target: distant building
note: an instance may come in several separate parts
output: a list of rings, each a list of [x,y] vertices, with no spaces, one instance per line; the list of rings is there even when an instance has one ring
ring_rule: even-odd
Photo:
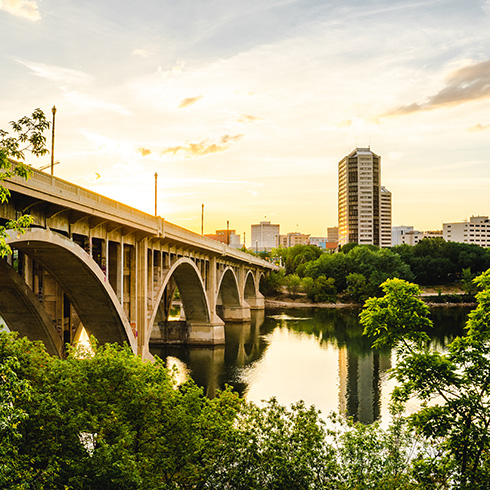
[[[410,232],[414,230],[414,226],[395,226],[393,227],[392,228],[392,246],[397,246],[402,244],[405,243],[403,236],[408,232]]]
[[[485,247],[490,247],[490,221],[488,216],[472,216],[469,221],[461,222],[443,223],[443,237],[446,241],[450,241],[463,243],[476,244]]]
[[[302,234],[298,232],[291,232],[285,235],[279,235],[278,242],[279,246],[286,248],[292,247],[296,245],[309,245],[309,239],[310,235]]]
[[[423,231],[413,230],[405,233],[402,237],[402,244],[405,244],[413,246],[418,244],[422,240],[426,238],[443,238],[443,234],[442,230],[430,231]]]
[[[251,226],[251,248],[255,251],[259,252],[262,251],[270,251],[279,245],[280,227],[278,224],[273,224],[269,221],[264,221]]]
[[[236,235],[236,230],[216,230],[216,234],[207,234],[203,236],[205,236],[226,244],[232,247],[237,248],[241,248],[240,235]]]
[[[348,243],[369,244],[384,247],[391,247],[391,193],[385,188],[381,186],[381,158],[368,148],[357,148],[338,163],[338,204],[339,226],[339,242],[341,246]]]
[[[328,238],[326,237],[311,237],[310,235],[309,240],[309,244],[315,246],[316,246],[325,250],[326,249],[326,245],[328,241]]]
[[[338,243],[339,239],[339,228],[337,227],[328,227],[327,230],[327,241],[331,243]]]
[[[392,246],[391,236],[392,212],[392,193],[383,186],[381,186],[380,193],[380,247],[384,247],[384,248]]]
[[[393,246],[405,244],[412,246],[416,245],[422,240],[426,238],[435,238],[439,237],[442,238],[443,234],[442,230],[428,231],[422,231],[414,230],[412,226],[399,226],[392,228],[392,242]]]

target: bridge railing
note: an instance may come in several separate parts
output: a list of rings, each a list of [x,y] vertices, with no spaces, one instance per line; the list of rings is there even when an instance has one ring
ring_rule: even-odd
[[[158,236],[166,237],[176,242],[187,244],[233,258],[239,261],[275,269],[276,266],[244,252],[228,246],[211,238],[205,237],[167,221],[163,218],[154,216],[112,199],[36,169],[32,168],[32,174],[28,182],[16,175],[4,183],[9,187],[9,181],[20,187],[29,190],[34,190],[51,197],[80,205],[89,208],[93,211],[103,213],[117,222],[126,221],[134,227]],[[12,161],[13,166],[17,163]]]

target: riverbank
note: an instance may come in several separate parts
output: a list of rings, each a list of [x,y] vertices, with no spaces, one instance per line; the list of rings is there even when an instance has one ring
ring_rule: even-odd
[[[315,303],[307,302],[299,300],[285,300],[269,299],[265,298],[265,304],[266,308],[327,308],[331,309],[350,308],[358,308],[362,306],[362,305],[355,303]]]
[[[361,308],[363,304],[354,302],[344,303],[340,302],[330,303],[313,303],[307,300],[306,296],[299,296],[295,298],[285,297],[265,298],[265,304],[266,308],[308,308],[331,309],[354,308]],[[476,306],[476,302],[451,301],[450,295],[442,295],[425,292],[421,295],[421,299],[430,307],[472,307]],[[452,293],[457,296],[462,293]],[[450,296],[447,299],[443,296]]]

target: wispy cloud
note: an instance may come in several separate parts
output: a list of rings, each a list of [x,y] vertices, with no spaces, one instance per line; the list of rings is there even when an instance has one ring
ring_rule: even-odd
[[[424,110],[429,110],[440,107],[458,105],[466,102],[480,99],[490,97],[490,60],[466,66],[452,72],[448,77],[446,86],[441,90],[435,94],[428,97],[424,102],[420,103],[415,102],[405,106],[401,106],[385,114],[385,116],[402,115],[416,112]]]
[[[230,148],[231,144],[235,143],[241,139],[244,135],[225,135],[220,138],[218,142],[214,143],[208,140],[197,143],[187,143],[189,144],[165,148],[161,153],[161,155],[181,155],[185,158],[190,158],[201,157],[209,154],[222,152]]]
[[[198,96],[190,97],[183,99],[180,103],[178,107],[180,108],[184,108],[194,104],[198,101],[204,96],[200,95]]]
[[[138,56],[144,58],[149,58],[149,53],[147,50],[143,49],[134,49],[132,52],[133,55]]]
[[[265,120],[261,117],[248,114],[240,114],[237,119],[237,122],[248,124],[250,124],[261,121]]]
[[[138,147],[136,151],[142,155],[144,157],[150,155],[152,153],[151,150],[141,147],[139,149]]]
[[[24,18],[31,21],[35,22],[41,20],[41,15],[38,8],[37,2],[33,0],[0,0],[0,9],[15,16]]]
[[[88,74],[74,69],[34,62],[26,60],[18,59],[16,61],[31,70],[37,76],[53,83],[58,87],[63,94],[65,99],[76,106],[83,112],[91,111],[100,109],[126,115],[131,113],[121,105],[108,100],[104,100],[88,93],[93,89],[95,78]]]
[[[484,131],[490,129],[490,124],[486,125],[483,125],[479,123],[472,126],[467,129],[468,132],[477,132]]]
[[[80,71],[53,65],[42,64],[26,60],[18,59],[16,61],[33,71],[35,75],[53,82],[59,85],[65,86],[66,85],[84,85],[93,81],[93,78],[88,74]]]

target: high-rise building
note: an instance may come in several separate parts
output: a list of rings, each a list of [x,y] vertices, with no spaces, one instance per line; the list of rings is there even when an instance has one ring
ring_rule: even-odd
[[[384,247],[391,247],[391,192],[381,186],[381,158],[368,148],[357,148],[341,160],[338,165],[339,179],[338,186],[339,245],[344,245],[348,243],[369,244]]]
[[[255,252],[265,251],[269,251],[278,246],[279,242],[280,228],[279,224],[273,224],[269,221],[264,221],[259,224],[251,225],[251,247]]]

